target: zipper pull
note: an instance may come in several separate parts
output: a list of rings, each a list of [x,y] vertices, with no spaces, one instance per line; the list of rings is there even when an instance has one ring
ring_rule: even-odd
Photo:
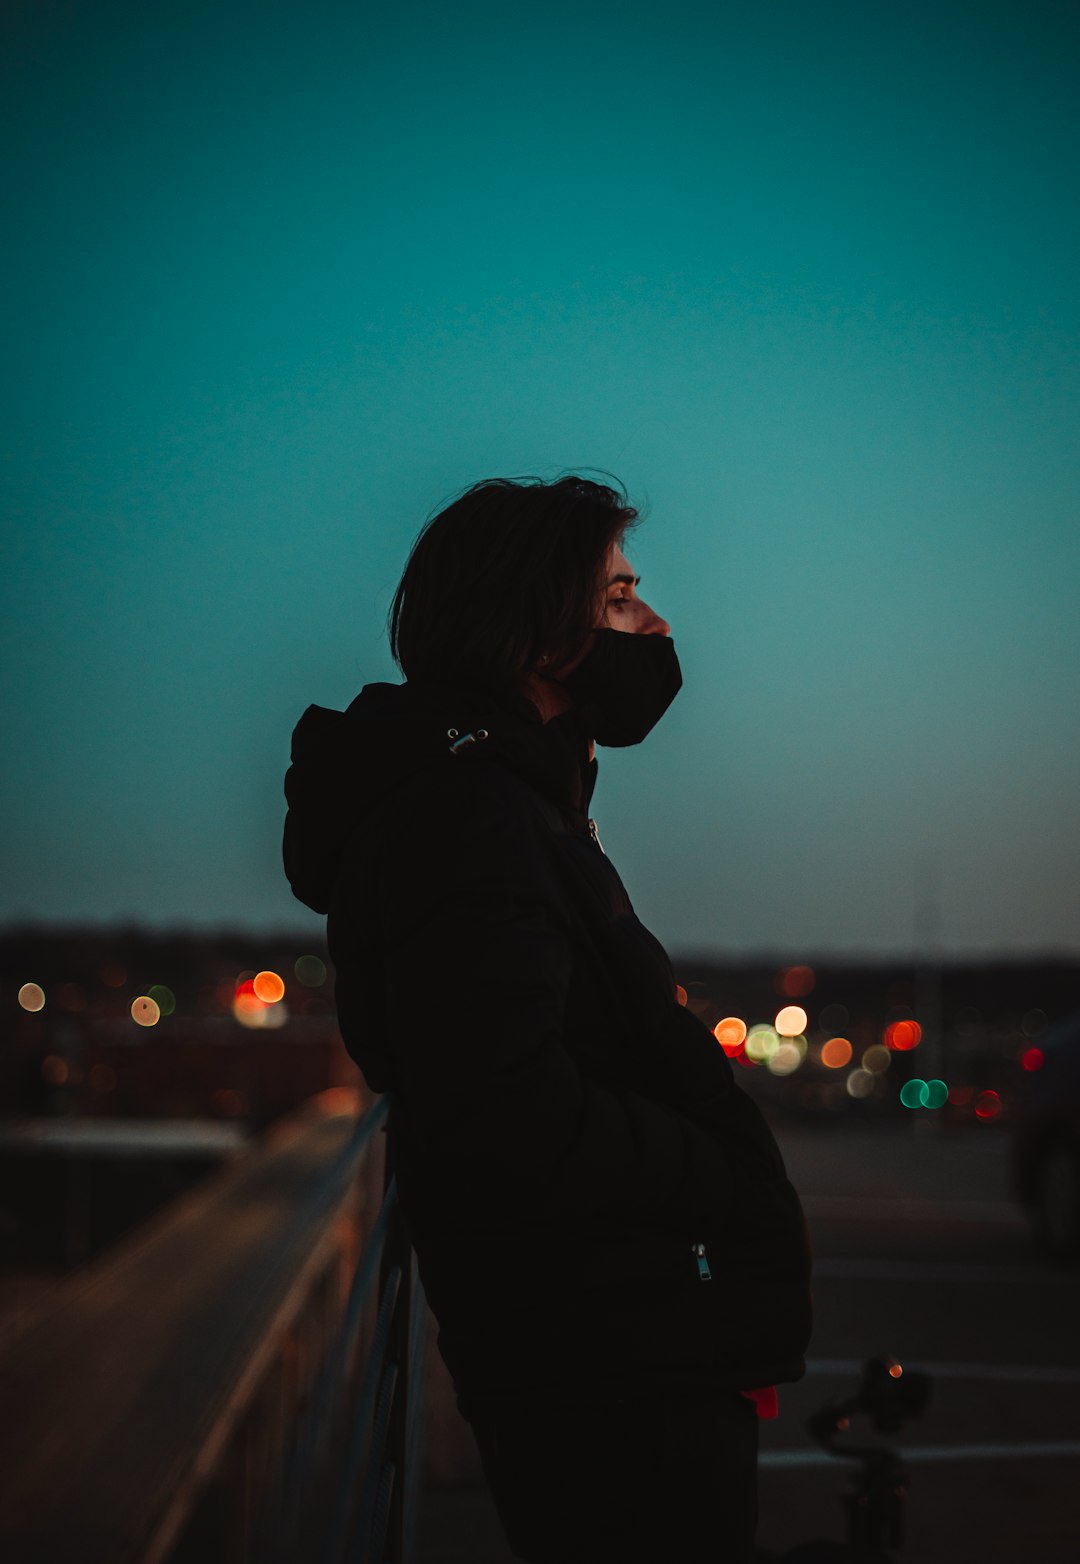
[[[700,1282],[705,1282],[712,1279],[712,1274],[709,1267],[704,1243],[698,1242],[691,1245],[696,1260]]]
[[[595,820],[589,817],[588,824],[589,832],[592,839],[601,852],[604,852],[599,836]]]

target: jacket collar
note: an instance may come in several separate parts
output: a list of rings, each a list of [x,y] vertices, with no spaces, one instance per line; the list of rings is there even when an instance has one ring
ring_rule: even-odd
[[[524,696],[486,696],[428,682],[411,681],[402,688],[415,701],[446,722],[447,745],[464,764],[501,763],[547,797],[578,824],[584,824],[598,772],[596,759],[589,760],[589,737],[582,724],[579,711],[573,709],[544,723],[535,705]]]

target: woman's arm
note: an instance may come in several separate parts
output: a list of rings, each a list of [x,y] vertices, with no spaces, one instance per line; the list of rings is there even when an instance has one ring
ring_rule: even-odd
[[[529,809],[502,774],[464,765],[413,797],[407,812],[408,826],[386,843],[377,880],[389,1047],[411,1131],[444,1166],[448,1192],[489,1214],[596,1227],[598,1220],[647,1223],[690,1234],[723,1226],[732,1198],[733,1174],[722,1143],[679,1111],[638,1092],[585,1077],[563,1043],[563,1022],[574,956],[561,911],[564,892],[553,874]],[[612,1017],[610,1047],[618,1053],[617,1018]]]

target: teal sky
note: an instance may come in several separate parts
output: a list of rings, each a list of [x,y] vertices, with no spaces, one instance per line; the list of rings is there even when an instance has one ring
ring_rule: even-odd
[[[411,539],[428,513],[478,477],[600,468],[617,474],[649,516],[630,548],[646,597],[672,623],[686,684],[670,714],[640,750],[603,753],[594,814],[641,916],[674,951],[905,952],[929,936],[946,952],[1080,950],[1077,697],[1080,565],[1080,6],[1043,0],[749,0],[656,4],[361,3],[19,0],[0,21],[4,142],[3,616],[8,676],[1,922],[138,919],[150,924],[318,928],[284,885],[278,853],[290,729],[308,702],[342,707],[366,681],[393,677],[383,619]]]

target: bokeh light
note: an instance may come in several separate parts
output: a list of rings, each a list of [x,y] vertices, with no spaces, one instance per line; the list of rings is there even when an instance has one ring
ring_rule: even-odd
[[[828,1039],[822,1047],[820,1056],[822,1064],[829,1069],[840,1069],[847,1065],[852,1058],[853,1050],[851,1042],[847,1038],[836,1036]]]
[[[800,1067],[805,1057],[807,1045],[804,1035],[793,1038],[785,1038],[779,1041],[777,1048],[766,1058],[765,1063],[770,1073],[779,1076],[788,1076]]]
[[[861,1062],[863,1068],[874,1074],[880,1074],[889,1068],[891,1064],[891,1055],[889,1050],[881,1044],[875,1044],[864,1051]]]
[[[675,996],[678,1006],[686,1007],[688,997],[686,989],[682,985],[676,984],[675,989]]]
[[[937,1078],[926,1081],[926,1106],[932,1110],[937,1110],[944,1106],[948,1098],[948,1088],[945,1082]]]
[[[767,1024],[756,1024],[747,1034],[745,1044],[745,1055],[756,1063],[763,1063],[776,1051],[780,1043],[780,1039],[775,1029]]]
[[[787,998],[801,998],[811,992],[816,980],[814,970],[809,965],[796,965],[785,969],[780,975],[779,990]]]
[[[740,1017],[728,1016],[717,1022],[713,1029],[714,1035],[726,1053],[730,1056],[740,1051],[747,1036],[747,1028],[745,1023]]]
[[[118,962],[110,962],[105,964],[100,968],[99,975],[101,981],[105,986],[116,989],[121,988],[128,982],[128,976],[126,968]]]
[[[25,1010],[29,1012],[36,1012],[42,1010],[45,1004],[45,993],[39,984],[29,982],[22,985],[18,992],[18,1003]]]
[[[273,993],[279,983],[283,994],[285,986],[276,974],[261,973],[256,975],[241,974],[233,996],[232,1007],[234,1018],[243,1026],[250,1029],[275,1029],[284,1025],[289,1015],[286,1005],[281,1001],[275,1002],[261,998],[256,989],[260,979],[275,978],[277,983],[262,982],[263,991]]]
[[[885,1028],[884,1041],[887,1047],[895,1051],[909,1051],[918,1046],[922,1039],[922,1029],[919,1023],[913,1020],[906,1019],[892,1022]]]
[[[41,1075],[49,1085],[63,1085],[69,1080],[69,1068],[67,1063],[60,1055],[50,1054],[44,1057],[41,1066]]]
[[[278,974],[268,970],[258,972],[252,981],[253,991],[260,1000],[268,1004],[273,1004],[281,1000],[285,993],[285,983]]]
[[[139,1025],[143,1027],[152,1027],[159,1021],[161,1012],[157,1003],[148,995],[143,995],[135,999],[131,1006],[132,1019]]]
[[[875,1084],[875,1077],[860,1067],[851,1071],[846,1080],[846,1089],[849,1096],[858,1101],[867,1098],[872,1094]]]
[[[914,1077],[907,1081],[901,1086],[899,1095],[902,1105],[909,1109],[914,1109],[928,1106],[928,1092],[927,1083],[920,1078]]]
[[[309,987],[320,987],[326,981],[327,971],[325,964],[319,957],[308,954],[299,957],[294,964],[294,972],[297,979],[302,985]]]
[[[147,996],[157,1004],[161,1016],[165,1017],[174,1014],[176,1007],[175,995],[167,986],[158,984],[150,986],[147,990]]]
[[[781,1008],[775,1017],[773,1025],[777,1034],[783,1037],[793,1037],[804,1033],[808,1023],[807,1013],[802,1007],[793,1005]]]
[[[1021,1026],[1022,1031],[1029,1037],[1037,1036],[1047,1025],[1047,1017],[1046,1012],[1039,1008],[1033,1008],[1025,1013],[1022,1019]]]
[[[1024,1049],[1020,1056],[1020,1063],[1023,1070],[1029,1073],[1035,1072],[1042,1068],[1044,1061],[1044,1055],[1043,1050],[1035,1046]]]
[[[992,1090],[986,1090],[978,1093],[975,1099],[974,1111],[979,1120],[985,1122],[996,1119],[1001,1114],[1002,1106],[999,1094]]]

